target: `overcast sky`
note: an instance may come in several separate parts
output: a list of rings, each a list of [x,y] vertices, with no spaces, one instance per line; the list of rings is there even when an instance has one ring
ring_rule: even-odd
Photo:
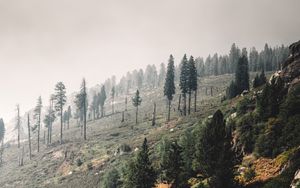
[[[148,64],[159,64],[167,61],[169,54],[173,54],[177,63],[185,53],[196,56],[206,56],[210,53],[217,52],[221,54],[228,53],[230,46],[234,41],[240,47],[248,47],[255,46],[260,50],[266,41],[272,45],[288,44],[300,39],[300,0],[170,0],[14,0],[0,0],[0,115],[7,123],[15,114],[15,104],[20,103],[22,113],[34,106],[39,95],[43,97],[44,103],[48,104],[49,95],[53,92],[55,83],[62,80],[66,85],[68,94],[79,88],[82,77],[85,77],[89,86],[101,83],[108,77],[114,74],[119,78],[128,71],[137,68],[143,68]]]

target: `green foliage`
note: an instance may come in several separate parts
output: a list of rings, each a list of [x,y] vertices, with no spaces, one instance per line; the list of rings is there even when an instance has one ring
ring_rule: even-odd
[[[62,113],[63,107],[66,102],[66,89],[65,85],[61,82],[58,82],[55,87],[55,92],[54,96],[55,106],[56,111],[60,112]],[[62,116],[62,114],[59,114],[60,115]]]
[[[264,71],[263,69],[260,75],[256,74],[256,75],[253,82],[253,88],[256,88],[265,84],[267,81]]]
[[[104,175],[103,186],[103,188],[117,188],[121,186],[119,185],[121,185],[119,172],[114,168],[110,170]]]
[[[191,130],[186,130],[184,134],[180,137],[179,144],[181,146],[182,150],[181,154],[184,166],[183,167],[183,172],[185,177],[191,177],[194,173],[192,166],[192,162],[194,157],[195,147],[195,138]]]
[[[163,181],[167,181],[165,164],[167,163],[170,150],[171,146],[171,141],[170,141],[165,137],[163,137],[160,142],[158,146],[159,159],[160,163],[160,179],[163,183]]]
[[[183,167],[183,161],[181,156],[181,152],[182,148],[176,143],[178,142],[172,142],[170,146],[168,153],[167,151],[167,156],[165,161],[161,165],[162,167],[165,171],[165,177],[167,181],[170,185],[171,182],[173,188],[182,187],[186,187],[186,179],[184,178]]]
[[[274,118],[270,118],[267,123],[264,131],[259,136],[256,143],[255,148],[256,154],[257,152],[260,156],[267,157],[274,157],[281,152],[282,148],[281,150],[280,140],[282,129],[282,122],[278,119]]]
[[[188,62],[188,72],[189,70],[188,78],[188,82],[189,92],[194,91],[198,90],[197,89],[197,72],[194,59],[193,56],[191,56]]]
[[[172,100],[173,98],[174,93],[175,95],[175,90],[174,75],[175,77],[174,72],[174,59],[172,55],[170,55],[169,62],[167,68],[167,73],[165,81],[164,90],[164,96],[166,96],[168,100]]]
[[[282,136],[281,141],[282,139],[282,145],[288,148],[292,148],[300,145],[300,114],[299,114],[288,118],[288,121],[283,128],[282,132]]]
[[[209,182],[210,186],[218,188],[225,187],[233,187],[233,164],[234,158],[232,150],[231,141],[231,132],[226,133],[225,124],[222,113],[219,109],[213,116],[212,119],[207,120],[203,126],[197,134],[196,139],[196,148],[195,155],[194,168],[207,178],[211,178]]]
[[[186,94],[188,92],[189,86],[189,72],[188,61],[186,55],[187,54],[185,54],[181,62],[180,80],[180,82],[179,84],[182,94]]]
[[[141,99],[139,90],[137,90],[134,97],[132,98],[132,102],[134,107],[139,107],[137,106],[141,105],[142,99]]]
[[[236,97],[238,93],[237,92],[237,86],[235,82],[233,81],[232,81],[226,91],[226,95],[228,99],[231,99],[235,97],[235,95]]]
[[[126,167],[124,175],[124,187],[127,188],[149,188],[153,187],[156,181],[156,174],[149,159],[149,151],[147,143],[147,139],[145,138],[142,148],[139,152],[135,159],[129,161]]]
[[[237,106],[237,115],[242,115],[247,113],[248,107],[251,103],[251,101],[248,97],[244,97],[241,101],[240,100]]]
[[[249,74],[248,65],[248,61],[247,57],[243,55],[243,56],[239,58],[235,74],[235,83],[237,87],[237,94],[241,94],[244,90],[249,90]]]

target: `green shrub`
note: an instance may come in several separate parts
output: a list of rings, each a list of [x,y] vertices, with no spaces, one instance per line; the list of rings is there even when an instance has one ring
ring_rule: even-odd
[[[103,188],[115,188],[119,187],[121,183],[120,182],[120,177],[119,172],[115,169],[114,168],[110,170],[104,175],[103,179],[104,177],[103,184]]]
[[[76,161],[76,165],[79,166],[81,166],[83,163],[81,159],[79,157]]]

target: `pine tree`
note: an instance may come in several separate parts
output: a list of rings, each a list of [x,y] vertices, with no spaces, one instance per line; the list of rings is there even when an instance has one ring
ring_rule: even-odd
[[[170,146],[168,154],[167,159],[162,165],[164,167],[166,175],[166,180],[170,183],[172,184],[171,188],[182,188],[186,187],[185,182],[183,171],[183,161],[181,156],[182,148],[176,143],[178,142],[175,142],[170,145]]]
[[[168,116],[167,120],[170,121],[170,116],[171,102],[173,99],[173,95],[175,94],[175,90],[174,75],[175,77],[174,68],[174,59],[172,55],[170,55],[169,61],[167,69],[167,73],[164,88],[164,96],[166,96],[168,100]]]
[[[202,174],[207,178],[210,178],[208,184],[209,182],[210,187],[218,188],[229,187],[233,187],[233,171],[234,163],[233,165],[234,158],[232,150],[231,141],[231,132],[227,132],[225,128],[225,124],[222,113],[219,109],[213,116],[212,119],[207,120],[204,125],[199,126],[197,131],[196,142],[196,147],[194,165],[194,169],[198,171]]]
[[[183,99],[183,115],[186,115],[186,95],[188,91],[189,87],[188,83],[188,79],[189,73],[187,59],[186,54],[185,54],[181,62],[180,80],[180,87]]]
[[[35,106],[34,113],[34,117],[36,122],[35,127],[37,127],[38,138],[37,139],[37,152],[39,152],[40,148],[40,134],[41,118],[42,103],[42,99],[41,96],[39,96],[36,107]]]
[[[236,71],[235,76],[235,81],[237,88],[237,94],[241,94],[244,90],[249,90],[249,74],[248,65],[248,61],[247,57],[243,55],[244,56],[240,57],[238,62]]]
[[[138,106],[141,105],[142,100],[140,96],[139,90],[137,90],[134,97],[132,99],[133,106],[136,107],[136,125],[138,122]]]
[[[182,170],[184,178],[192,177],[194,173],[193,169],[192,168],[192,163],[195,150],[195,139],[194,135],[191,130],[186,130],[184,134],[180,137],[179,144],[181,146],[182,150],[181,155],[183,162],[183,170]]]
[[[60,117],[61,130],[60,131],[60,144],[64,143],[63,142],[63,108],[66,102],[66,89],[65,85],[61,82],[58,82],[55,87],[54,102],[55,100],[55,109],[58,113]]]
[[[149,151],[147,143],[147,139],[145,138],[141,149],[134,160],[130,161],[127,166],[124,179],[125,180],[124,185],[125,188],[150,188],[154,187],[156,180],[156,174],[152,165],[149,158]]]
[[[190,114],[191,102],[191,95],[193,91],[194,93],[194,110],[196,113],[196,108],[197,92],[197,70],[195,64],[195,62],[193,56],[191,56],[188,63],[188,67],[189,73],[188,75],[189,79],[188,77],[189,92],[188,90],[189,96],[188,113],[189,114]]]
[[[76,96],[76,102],[78,109],[82,110],[83,114],[83,132],[84,140],[86,140],[86,127],[87,109],[88,103],[87,101],[86,82],[84,78],[83,78],[81,86],[80,91]]]

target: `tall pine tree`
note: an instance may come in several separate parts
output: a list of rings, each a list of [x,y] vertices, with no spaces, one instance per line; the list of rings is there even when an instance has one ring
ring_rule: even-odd
[[[134,97],[132,99],[133,106],[136,107],[136,125],[138,122],[138,106],[141,105],[142,100],[140,96],[139,90],[137,90]]]
[[[55,87],[54,102],[55,100],[55,109],[58,113],[60,117],[61,130],[60,131],[60,144],[64,143],[63,142],[63,108],[66,102],[66,89],[65,85],[61,82],[58,82]]]
[[[87,108],[88,104],[87,99],[86,82],[84,78],[83,78],[81,86],[80,91],[76,96],[76,102],[78,109],[82,110],[83,114],[83,132],[84,140],[86,140],[86,124]]]
[[[189,89],[189,88],[188,80],[189,76],[188,61],[186,55],[187,54],[185,54],[181,62],[180,77],[180,87],[183,99],[183,115],[186,115],[186,95]]]
[[[188,90],[189,95],[188,112],[188,114],[190,114],[191,102],[191,95],[193,91],[194,93],[194,110],[196,113],[196,109],[197,91],[197,70],[195,64],[195,62],[193,56],[191,56],[188,63],[188,69],[189,71],[188,78],[189,76],[188,81],[189,92]]]
[[[34,113],[34,117],[36,122],[34,123],[36,123],[35,127],[37,127],[38,138],[37,139],[37,150],[39,153],[40,147],[40,134],[41,118],[42,103],[42,99],[41,96],[39,96],[36,107],[35,106]]]
[[[168,116],[167,120],[170,121],[170,116],[171,102],[173,99],[173,95],[175,94],[175,90],[174,75],[175,77],[174,68],[174,59],[172,55],[170,55],[169,60],[169,62],[167,68],[167,73],[165,81],[164,90],[164,96],[166,96],[168,100]]]

